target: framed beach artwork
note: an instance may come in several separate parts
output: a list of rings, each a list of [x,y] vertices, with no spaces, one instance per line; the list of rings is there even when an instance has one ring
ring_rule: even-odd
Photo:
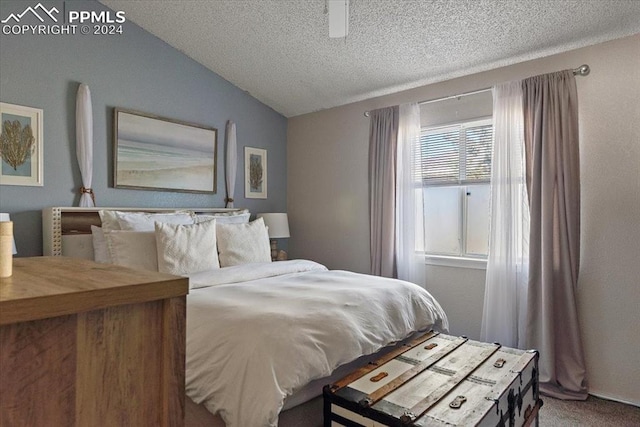
[[[1,160],[0,185],[39,186],[43,186],[43,110],[34,108],[0,102],[0,154]]]
[[[115,109],[114,126],[114,187],[153,190],[208,193],[216,193],[217,157],[217,129],[123,109]]]
[[[261,149],[249,147],[245,147],[245,198],[252,198],[267,199],[267,152],[265,149]]]

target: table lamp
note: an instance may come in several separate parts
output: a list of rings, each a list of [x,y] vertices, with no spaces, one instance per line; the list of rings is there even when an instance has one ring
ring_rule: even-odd
[[[268,228],[268,234],[271,241],[271,255],[272,261],[281,260],[286,260],[287,256],[286,252],[282,250],[278,251],[276,239],[281,238],[289,238],[290,236],[287,213],[262,213],[257,214],[257,218],[263,218],[265,224]]]
[[[0,213],[0,277],[3,278],[10,277],[12,273],[13,255],[17,253],[13,233],[13,223],[10,219],[10,215],[7,213]]]

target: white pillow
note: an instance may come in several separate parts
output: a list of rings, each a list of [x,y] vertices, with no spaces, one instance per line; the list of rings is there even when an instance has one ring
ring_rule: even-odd
[[[112,263],[104,233],[103,229],[94,225],[91,225],[91,230],[93,243],[94,255],[94,261],[100,263],[104,263],[108,264]]]
[[[230,212],[226,212],[210,214],[197,214],[195,217],[195,222],[198,223],[215,219],[218,224],[228,224],[249,223],[250,213],[247,209],[243,209],[245,210]]]
[[[270,244],[267,229],[262,218],[259,218],[252,222],[247,224],[218,224],[216,230],[220,266],[224,267],[247,263],[264,262],[271,262]]]
[[[154,222],[158,222],[174,224],[194,224],[193,214],[190,212],[154,213],[134,212],[116,212],[117,221],[122,230],[137,231],[155,231]]]
[[[102,226],[102,231],[107,232],[115,230],[120,230],[120,226],[117,220],[116,211],[112,210],[99,210],[99,215],[101,220]]]
[[[105,232],[104,234],[112,261],[115,264],[128,267],[154,271],[158,271],[157,252],[156,245],[155,232],[141,232],[133,231],[115,230],[110,232]]]
[[[219,268],[219,264],[216,243],[216,219],[202,223],[185,225],[155,222],[155,233],[157,248],[158,268],[160,272],[183,276],[207,270]]]

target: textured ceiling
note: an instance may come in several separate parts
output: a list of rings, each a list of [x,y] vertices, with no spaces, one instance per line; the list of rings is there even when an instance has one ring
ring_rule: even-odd
[[[127,20],[134,22],[282,114],[289,117],[366,99],[606,41],[640,32],[640,0],[350,0],[349,33],[347,39],[329,39],[325,0],[191,0],[187,1],[101,0],[108,8],[125,11]]]

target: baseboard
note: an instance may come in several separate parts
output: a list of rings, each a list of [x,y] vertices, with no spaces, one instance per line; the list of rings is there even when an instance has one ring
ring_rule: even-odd
[[[633,402],[610,396],[605,394],[595,392],[590,392],[589,395],[600,398],[625,404],[633,406],[640,407],[640,402]]]

